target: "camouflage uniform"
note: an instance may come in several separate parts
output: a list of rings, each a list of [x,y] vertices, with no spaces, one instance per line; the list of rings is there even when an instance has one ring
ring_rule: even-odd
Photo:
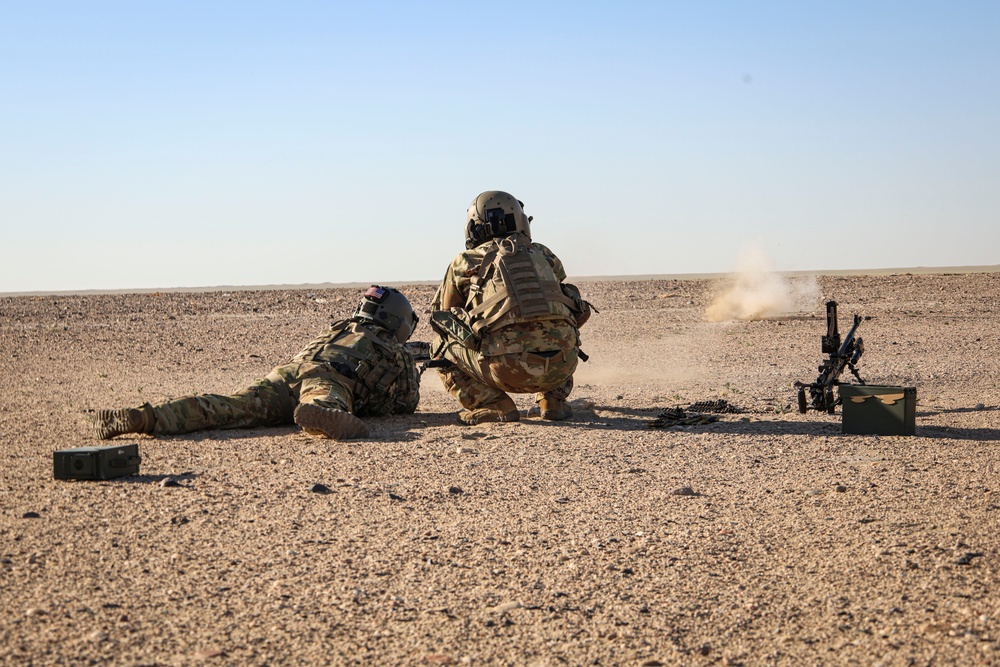
[[[154,434],[179,434],[208,429],[239,428],[292,424],[294,410],[298,404],[312,403],[322,407],[338,409],[359,416],[381,416],[396,413],[413,413],[417,406],[419,397],[419,376],[412,357],[388,330],[361,322],[348,321],[334,324],[331,331],[314,340],[288,363],[274,368],[265,378],[230,396],[207,394],[188,396],[149,406],[155,416]]]
[[[473,410],[494,402],[510,393],[535,393],[537,402],[547,397],[565,400],[573,388],[573,374],[578,362],[579,334],[577,318],[568,306],[558,301],[552,301],[547,314],[478,331],[481,337],[476,350],[451,337],[439,335],[432,345],[435,357],[447,359],[455,365],[438,369],[444,385],[464,408]],[[432,302],[432,311],[452,311],[463,317],[470,309],[470,290],[484,260],[489,261],[488,254],[503,239],[489,241],[458,255],[451,264]],[[531,242],[529,251],[535,259],[544,258],[561,285],[566,276],[562,263],[546,246]],[[476,317],[471,317],[471,324],[476,325]]]

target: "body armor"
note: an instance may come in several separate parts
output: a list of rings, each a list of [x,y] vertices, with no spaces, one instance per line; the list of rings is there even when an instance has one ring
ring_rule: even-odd
[[[525,235],[517,233],[507,237],[493,240],[486,252],[476,275],[472,277],[466,308],[472,330],[479,335],[512,324],[549,319],[574,321],[573,311],[577,304],[565,294],[548,261],[542,252],[533,247]]]

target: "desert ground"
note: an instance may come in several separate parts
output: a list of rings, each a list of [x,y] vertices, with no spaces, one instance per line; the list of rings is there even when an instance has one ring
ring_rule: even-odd
[[[589,361],[577,370],[573,419],[462,426],[434,370],[426,371],[416,414],[369,420],[371,437],[347,443],[309,437],[294,426],[205,432],[175,437],[122,436],[115,443],[139,443],[141,474],[109,481],[54,481],[53,451],[102,444],[90,435],[94,412],[198,392],[229,393],[264,375],[356,305],[360,291],[349,288],[0,297],[0,664],[5,665],[775,665],[1000,665],[1000,272],[817,276],[800,291],[793,310],[711,321],[706,313],[732,287],[713,279],[588,281],[580,286],[599,311],[581,331]],[[917,387],[916,436],[842,435],[840,411],[797,413],[793,382],[816,379],[827,298],[839,301],[841,333],[859,312],[865,351],[858,369],[868,383]],[[664,409],[723,399],[743,412],[719,414],[715,423],[655,428],[649,424]],[[433,285],[405,288],[422,317],[429,307]],[[414,339],[432,335],[423,321]],[[526,413],[533,397],[517,396]]]

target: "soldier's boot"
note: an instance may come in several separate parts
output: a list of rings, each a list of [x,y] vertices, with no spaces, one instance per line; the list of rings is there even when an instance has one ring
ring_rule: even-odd
[[[155,420],[155,416],[150,406],[146,405],[139,408],[128,408],[112,410],[98,410],[94,424],[96,438],[105,440],[113,438],[119,435],[134,433],[152,433]]]
[[[344,440],[367,437],[370,433],[365,422],[348,412],[338,409],[324,407],[309,403],[305,403],[297,406],[294,412],[294,420],[307,434],[318,435],[337,440]]]
[[[561,421],[567,419],[572,416],[573,412],[569,404],[566,399],[556,398],[545,395],[539,402],[540,415],[542,419],[554,421]]]
[[[512,399],[508,395],[504,395],[474,410],[463,411],[459,413],[459,419],[463,424],[472,425],[487,422],[514,422],[520,420],[520,413]]]

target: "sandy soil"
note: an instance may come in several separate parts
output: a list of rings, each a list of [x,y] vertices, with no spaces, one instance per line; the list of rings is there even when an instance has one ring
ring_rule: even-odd
[[[612,665],[987,665],[1000,663],[1000,597],[998,548],[1000,411],[1000,274],[821,276],[817,298],[802,312],[752,321],[709,323],[704,314],[719,286],[709,280],[588,281],[585,294],[601,310],[584,329],[584,347],[592,359],[578,371],[574,419],[561,425],[536,420],[464,428],[455,422],[456,407],[430,371],[416,415],[371,420],[372,438],[348,444],[310,438],[294,428],[216,431],[171,438],[135,437],[143,457],[141,475],[108,482],[53,481],[52,451],[96,444],[88,429],[94,411],[196,392],[230,392],[263,375],[357,303],[357,289],[0,297],[0,665],[234,665],[335,664]],[[843,436],[839,414],[794,412],[793,381],[815,379],[827,297],[840,301],[842,330],[854,310],[864,314],[862,375],[868,382],[918,387],[916,437]],[[654,430],[648,423],[663,408],[722,398],[746,411],[706,425]],[[421,312],[428,308],[430,285],[407,289]]]

